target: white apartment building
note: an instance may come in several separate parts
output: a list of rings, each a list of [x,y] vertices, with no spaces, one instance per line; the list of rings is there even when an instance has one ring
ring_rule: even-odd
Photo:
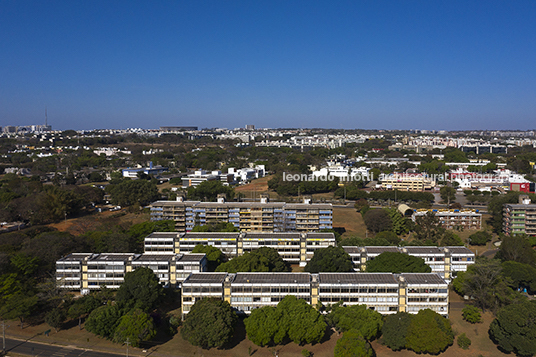
[[[437,246],[408,246],[404,247],[384,246],[366,246],[362,247],[352,246],[344,246],[343,248],[350,256],[354,265],[354,271],[365,271],[367,262],[373,259],[384,252],[396,252],[418,257],[423,259],[425,263],[431,267],[433,273],[437,274],[447,281],[455,277],[458,272],[466,272],[468,266],[475,263],[475,254],[467,248],[462,246],[436,247]]]
[[[104,253],[100,254],[86,253],[73,253],[56,261],[56,278],[61,288],[69,290],[79,290],[83,295],[92,290],[97,290],[104,286],[111,289],[118,289],[123,282],[126,274],[140,267],[150,268],[158,278],[161,284],[174,286],[180,283],[192,273],[203,272],[207,270],[207,260],[205,254],[145,254],[123,253]]]
[[[189,254],[198,244],[213,246],[219,249],[229,257],[235,257],[262,247],[270,247],[276,249],[285,261],[303,266],[312,258],[316,250],[336,245],[336,240],[333,233],[261,232],[190,232],[184,233],[162,232],[154,232],[147,236],[144,241],[146,254],[159,254],[172,252],[176,254]]]
[[[222,299],[228,302],[239,313],[249,314],[252,310],[266,306],[276,306],[286,295],[293,295],[315,306],[319,302],[325,305],[337,303],[341,301],[346,305],[362,304],[382,314],[393,314],[400,311],[414,314],[423,309],[431,309],[444,316],[448,316],[448,283],[435,273],[407,273],[401,274],[379,273],[244,273],[229,274],[225,273],[199,273],[190,275],[183,283],[181,298],[183,316],[188,313],[195,302],[200,299],[209,297]]]

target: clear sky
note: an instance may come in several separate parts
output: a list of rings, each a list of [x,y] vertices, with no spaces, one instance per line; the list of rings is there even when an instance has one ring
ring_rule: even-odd
[[[258,0],[236,1],[95,1],[53,1],[0,0],[0,125],[44,124],[44,110],[47,105],[49,122],[54,129],[151,128],[167,125],[233,128],[251,124],[261,127],[305,127],[387,129],[536,129],[536,1],[481,1],[413,0],[327,1]]]

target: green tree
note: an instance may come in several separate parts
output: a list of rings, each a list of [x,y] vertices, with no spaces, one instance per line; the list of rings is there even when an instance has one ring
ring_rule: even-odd
[[[519,289],[526,289],[529,294],[534,295],[536,292],[536,268],[533,267],[527,264],[520,263],[513,261],[505,261],[501,264],[503,271],[503,275],[508,278],[511,282],[511,286],[514,290]]]
[[[225,194],[228,200],[233,199],[234,195],[234,189],[229,186],[224,186],[220,181],[217,180],[205,181],[195,187],[188,187],[188,198],[192,200],[211,201],[211,202],[216,201],[218,194]]]
[[[440,246],[464,246],[464,244],[460,237],[451,231],[445,231],[443,237],[442,237],[440,242]]]
[[[379,336],[383,323],[383,318],[381,314],[375,311],[368,309],[366,305],[362,305],[342,306],[340,302],[333,306],[332,311],[328,314],[327,319],[329,325],[335,327],[337,331],[344,332],[353,329],[357,330],[366,340],[371,340]]]
[[[331,246],[326,248],[316,250],[311,260],[307,264],[304,269],[307,272],[313,273],[324,272],[348,272],[353,271],[353,265],[350,256],[346,253],[342,247],[335,247]]]
[[[221,250],[213,246],[204,245],[202,244],[197,244],[192,251],[192,253],[202,253],[206,254],[206,256],[208,263],[208,271],[215,271],[218,266],[223,262],[225,257]]]
[[[130,227],[126,233],[138,242],[143,242],[146,236],[154,232],[175,232],[175,222],[172,220],[163,220],[159,221],[148,221],[136,224]]]
[[[452,203],[456,201],[456,189],[452,187],[448,186],[443,186],[440,190],[440,196],[444,203]]]
[[[298,344],[318,342],[325,336],[326,324],[322,315],[304,300],[295,298],[297,297],[288,294],[275,308],[269,306],[253,310],[251,314],[245,321],[246,331],[249,339],[254,343],[260,346],[285,343],[285,341],[290,340]]]
[[[369,343],[363,337],[357,330],[351,329],[343,334],[343,335],[337,342],[334,352],[334,357],[371,357],[375,356],[374,351]]]
[[[283,311],[271,306],[267,306],[253,310],[248,318],[246,318],[244,322],[248,338],[250,341],[259,346],[264,346],[276,343],[280,343],[286,335],[285,331],[281,329],[280,320],[282,319]]]
[[[490,323],[489,333],[491,340],[503,350],[509,353],[513,352],[520,356],[532,356],[536,354],[536,301],[525,301],[519,304],[510,305],[503,308],[497,313],[497,317]]]
[[[22,330],[24,326],[23,323],[26,318],[32,315],[36,308],[38,303],[38,297],[35,295],[30,296],[30,295],[18,293],[11,296],[0,309],[0,317],[4,319],[19,319],[21,326]]]
[[[104,305],[92,311],[86,320],[85,329],[90,332],[108,339],[112,338],[114,334],[119,321],[123,314],[123,311],[116,305]]]
[[[453,343],[454,336],[450,324],[449,320],[429,309],[421,310],[414,316],[408,328],[406,339],[407,342],[406,347],[418,353],[424,353],[437,354],[443,351]]]
[[[458,346],[463,349],[465,350],[468,349],[471,344],[471,340],[467,337],[465,333],[462,333],[462,334],[458,336],[457,341]]]
[[[471,305],[466,305],[462,310],[462,318],[472,324],[481,322],[481,313],[482,313],[481,309]]]
[[[525,264],[528,264],[532,266],[536,266],[536,251],[532,249],[531,245],[526,235],[514,235],[512,236],[503,236],[501,244],[499,250],[495,257],[503,261],[513,261]]]
[[[428,211],[426,215],[422,216],[417,216],[415,220],[415,236],[418,240],[423,241],[428,241],[434,243],[439,242],[443,236],[445,229],[441,227],[438,217],[432,212]]]
[[[238,256],[225,263],[223,263],[216,268],[216,271],[233,273],[240,272],[286,272],[290,271],[290,268],[275,249],[268,247],[262,247],[260,248],[246,253],[241,256]]]
[[[382,329],[382,339],[384,344],[394,351],[397,351],[405,348],[406,344],[406,339],[408,328],[411,323],[413,315],[405,312],[398,312],[398,313],[386,316]]]
[[[187,315],[182,327],[181,332],[182,337],[193,345],[201,347],[205,349],[216,347],[221,348],[230,341],[234,333],[235,323],[237,318],[228,302],[217,299],[211,299],[205,298],[195,302],[190,311]]]
[[[509,287],[502,274],[502,267],[498,260],[481,259],[469,267],[463,278],[463,285],[462,289],[465,294],[472,297],[474,305],[484,310],[490,310],[495,311],[502,306],[509,304],[521,297],[517,294]]]
[[[66,318],[66,314],[64,309],[58,307],[49,311],[45,316],[45,322],[50,326],[54,328],[56,332],[60,329],[64,322]]]
[[[139,347],[141,342],[151,340],[157,333],[152,317],[148,314],[139,309],[135,309],[120,318],[119,323],[114,333],[113,341],[119,343],[123,343],[128,340],[132,345],[134,347]]]
[[[377,233],[383,231],[388,231],[392,229],[392,223],[391,218],[386,210],[382,209],[372,209],[367,211],[364,217],[364,221],[367,228],[369,231]]]
[[[396,208],[392,208],[387,210],[391,219],[392,225],[392,230],[396,235],[400,235],[405,234],[409,231],[407,225],[407,220]]]
[[[124,179],[117,183],[111,184],[107,186],[106,190],[110,194],[112,203],[117,205],[126,206],[137,204],[144,206],[147,205],[156,200],[160,197],[155,181]]]
[[[148,268],[140,267],[135,270],[135,271],[125,274],[124,281],[117,292],[116,299],[117,303],[136,308],[146,311],[150,311],[157,303],[163,295],[162,287],[160,286],[159,281],[152,270]]]
[[[478,232],[471,234],[468,238],[468,240],[469,244],[473,245],[477,245],[481,246],[486,244],[491,241],[492,237],[492,236],[489,232],[485,231],[478,231]]]
[[[239,229],[234,226],[233,223],[221,222],[217,222],[215,223],[210,223],[206,225],[196,226],[195,225],[191,231],[192,232],[239,232]]]
[[[427,273],[431,272],[431,268],[426,264],[422,258],[411,256],[407,254],[395,252],[385,252],[368,262],[367,261],[366,272],[382,272],[403,273],[407,272],[420,273]]]
[[[390,245],[397,245],[400,243],[401,239],[392,231],[384,231],[377,233],[374,238],[377,240],[386,240],[389,244]],[[373,245],[377,245],[375,244],[370,244]]]
[[[76,300],[69,308],[67,312],[67,316],[72,319],[78,319],[79,330],[81,327],[82,317],[90,313],[95,309],[101,305],[100,301],[94,297],[94,294],[90,294]]]

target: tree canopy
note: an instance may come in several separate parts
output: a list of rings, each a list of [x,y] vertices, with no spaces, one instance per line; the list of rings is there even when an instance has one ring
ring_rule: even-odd
[[[208,263],[208,271],[214,271],[225,259],[225,257],[221,250],[213,246],[199,244],[194,247],[191,253],[205,253]]]
[[[520,356],[532,356],[536,354],[536,301],[524,301],[524,302],[507,306],[499,310],[496,317],[490,325],[489,332],[490,338],[503,350],[509,353],[513,352]]]
[[[268,306],[258,309],[253,310],[250,315],[245,321],[246,330],[248,338],[254,343],[260,346],[279,344],[283,343],[288,340],[292,341],[297,344],[319,342],[325,336],[326,324],[322,315],[304,300],[298,299],[292,295],[288,295],[278,303],[277,307],[272,307]]]
[[[143,267],[139,267],[135,271],[125,274],[124,281],[117,292],[116,299],[117,302],[126,306],[132,307],[146,311],[150,311],[156,304],[162,296],[163,292],[158,279],[151,269]]]
[[[337,342],[334,352],[334,357],[371,357],[375,356],[374,350],[372,348],[369,342],[367,342],[359,332],[358,330],[352,329],[343,334],[343,335]]]
[[[396,314],[386,315],[382,329],[382,340],[384,344],[394,351],[397,351],[406,348],[406,338],[408,329],[413,317],[414,316],[410,314],[405,312],[397,312]]]
[[[188,314],[187,314],[181,330],[182,337],[193,345],[207,349],[215,347],[221,348],[230,341],[234,333],[235,324],[237,317],[228,302],[218,299],[205,298],[195,302]]]
[[[233,273],[240,272],[286,272],[290,271],[290,268],[275,249],[268,247],[261,247],[261,248],[245,253],[241,256],[238,256],[225,263],[223,263],[217,267],[216,271]]]
[[[234,189],[229,186],[224,186],[221,181],[217,180],[211,180],[209,181],[205,181],[200,184],[196,187],[192,186],[188,188],[188,198],[191,200],[209,201],[212,202],[216,201],[218,194],[225,194],[227,199],[230,200],[234,198]]]
[[[410,273],[426,273],[431,272],[431,268],[426,264],[422,258],[411,256],[407,254],[396,252],[383,252],[371,261],[367,262],[366,269],[367,272],[380,272],[403,273],[407,272]]]
[[[418,353],[424,353],[437,354],[443,351],[453,343],[454,337],[449,320],[429,309],[420,310],[413,318],[408,327],[406,339],[406,347]]]
[[[391,218],[389,214],[386,210],[382,209],[372,209],[367,211],[364,217],[364,221],[367,228],[369,230],[376,233],[384,231],[388,231],[392,229],[392,222]]]
[[[160,197],[155,181],[123,179],[116,183],[112,183],[106,187],[108,193],[110,194],[112,203],[123,206],[130,206],[136,204],[143,206],[147,205],[156,200]]]
[[[329,247],[316,250],[311,260],[307,264],[304,269],[307,272],[313,273],[324,272],[348,272],[353,271],[353,265],[350,256],[346,253],[342,247],[329,246]]]
[[[133,347],[139,347],[141,342],[151,340],[156,334],[156,329],[152,317],[148,314],[139,309],[134,309],[122,316],[119,321],[118,325],[114,332],[113,341],[119,343],[123,343],[128,340]]]
[[[366,305],[361,305],[343,306],[339,303],[334,305],[327,317],[328,323],[337,329],[337,331],[344,332],[353,329],[357,330],[366,340],[371,340],[379,336],[383,323],[383,318],[381,314],[375,311],[368,309]]]

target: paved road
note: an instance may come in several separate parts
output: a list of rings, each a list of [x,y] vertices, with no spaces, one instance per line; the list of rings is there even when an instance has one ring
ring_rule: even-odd
[[[89,351],[82,349],[78,349],[73,346],[62,346],[50,345],[20,340],[10,339],[6,338],[6,349],[8,357],[10,352],[32,356],[49,357],[73,357],[77,356],[90,357],[117,357],[122,355],[101,352]],[[1,352],[1,344],[0,346],[0,354]]]

